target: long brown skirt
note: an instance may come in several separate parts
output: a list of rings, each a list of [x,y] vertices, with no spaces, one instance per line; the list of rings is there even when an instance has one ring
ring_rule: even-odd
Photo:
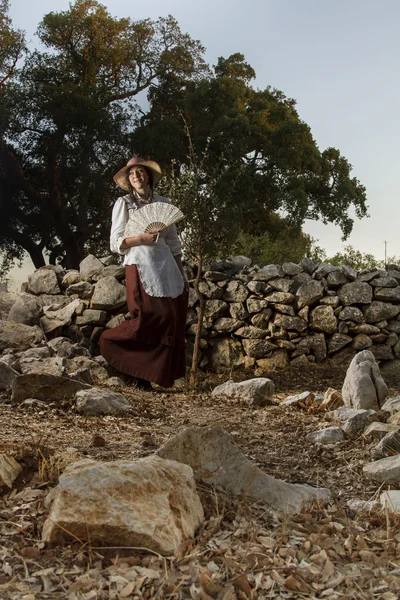
[[[114,328],[104,331],[99,342],[102,356],[118,371],[133,377],[138,377],[157,384],[163,387],[171,387],[175,380],[184,376],[186,371],[185,350],[185,330],[188,299],[188,294],[185,290],[178,298],[156,297],[149,296],[143,288],[136,265],[128,265],[126,269],[126,287],[127,301],[131,319],[126,321]]]

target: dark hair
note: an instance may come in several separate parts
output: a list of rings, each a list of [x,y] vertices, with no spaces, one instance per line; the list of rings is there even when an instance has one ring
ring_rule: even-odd
[[[132,165],[132,167],[131,168],[137,166],[141,166],[146,172],[148,176],[148,183],[150,191],[149,198],[150,196],[151,201],[153,201],[153,195],[154,197],[153,190],[154,185],[153,180],[153,174],[151,170],[147,167],[143,165],[137,164],[139,165]],[[130,169],[126,171],[126,178],[127,184],[131,198],[134,200],[135,198],[135,189],[130,182],[129,177]]]

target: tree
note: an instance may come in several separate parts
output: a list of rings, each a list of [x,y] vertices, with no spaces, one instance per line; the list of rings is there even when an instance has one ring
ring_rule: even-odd
[[[159,77],[173,73],[188,79],[200,75],[206,68],[201,44],[181,32],[176,21],[171,17],[133,22],[130,18],[118,19],[111,17],[103,6],[94,0],[77,0],[68,11],[47,14],[39,26],[38,36],[49,52],[34,51],[29,55],[12,91],[14,106],[18,107],[9,123],[7,133],[13,145],[7,149],[8,160],[7,181],[18,193],[9,196],[5,208],[5,220],[0,226],[0,238],[3,243],[9,241],[10,248],[23,247],[33,256],[27,245],[32,229],[22,220],[21,213],[29,220],[40,214],[35,242],[36,260],[43,260],[43,253],[48,252],[52,261],[62,259],[66,268],[77,268],[87,250],[104,250],[107,245],[110,210],[113,199],[112,175],[132,152],[128,134],[137,111],[136,96],[151,85],[155,85]]]
[[[158,156],[162,163],[168,165],[174,157],[182,164],[187,164],[184,130],[179,126],[179,114],[183,114],[191,130],[193,147],[198,154],[205,146],[207,138],[212,138],[204,166],[205,172],[212,171],[220,156],[229,148],[230,161],[225,167],[233,173],[240,168],[246,193],[240,197],[238,192],[235,202],[243,204],[242,232],[263,234],[268,230],[271,214],[278,213],[288,226],[298,230],[307,218],[325,222],[333,222],[341,227],[344,239],[351,233],[353,221],[348,212],[352,207],[359,219],[367,214],[365,188],[351,174],[351,165],[334,147],[320,152],[306,123],[301,120],[295,108],[295,101],[285,96],[281,91],[268,87],[264,90],[254,90],[250,84],[255,72],[239,53],[226,59],[220,58],[212,76],[202,80],[188,82],[178,77],[164,77],[156,88],[151,86],[149,91],[150,111],[142,117],[132,135],[133,145],[144,148],[145,153]]]
[[[185,215],[184,245],[185,255],[195,266],[196,273],[194,285],[199,301],[198,317],[190,379],[191,384],[195,384],[200,352],[200,340],[205,308],[205,299],[200,289],[200,282],[205,262],[230,249],[240,230],[241,216],[241,206],[234,201],[235,192],[241,187],[241,170],[237,171],[233,180],[226,167],[228,160],[227,155],[221,155],[211,170],[205,171],[211,139],[208,140],[204,149],[199,156],[193,147],[190,129],[185,122],[184,127],[188,142],[188,165],[175,163],[162,183],[160,191],[171,198],[181,209]]]

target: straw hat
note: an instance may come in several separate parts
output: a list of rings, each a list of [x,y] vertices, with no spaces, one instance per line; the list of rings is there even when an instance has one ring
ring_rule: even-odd
[[[154,161],[150,160],[146,160],[142,158],[138,157],[134,157],[129,160],[126,166],[121,169],[115,174],[113,178],[116,184],[125,191],[129,191],[127,183],[127,173],[131,167],[136,166],[142,166],[146,167],[151,170],[153,177],[153,185],[155,186],[158,182],[162,175],[162,171],[159,165]]]

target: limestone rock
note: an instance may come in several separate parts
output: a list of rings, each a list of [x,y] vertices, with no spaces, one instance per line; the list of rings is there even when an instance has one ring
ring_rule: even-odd
[[[400,480],[400,455],[397,455],[384,458],[365,465],[363,469],[365,476],[376,481],[387,484],[393,484],[397,485]]]
[[[243,338],[250,339],[264,339],[267,335],[267,331],[264,329],[252,326],[244,326],[246,327],[241,327],[235,331],[235,335]]]
[[[382,406],[382,410],[389,412],[390,414],[394,414],[400,411],[400,396],[395,396],[397,397],[391,397],[386,399],[386,400]]]
[[[243,401],[248,404],[258,406],[265,406],[270,404],[274,404],[273,400],[273,396],[275,389],[274,383],[269,379],[260,377],[236,383],[232,379],[214,388],[211,395],[215,397],[223,396],[230,397]]]
[[[280,404],[280,406],[297,406],[303,404],[308,404],[313,402],[315,398],[315,394],[311,392],[307,391],[302,393],[286,397]]]
[[[400,490],[385,490],[380,497],[380,502],[383,508],[388,510],[390,512],[396,513],[400,513]]]
[[[32,373],[58,376],[62,376],[65,374],[66,364],[66,360],[60,357],[42,358],[27,357],[20,359],[20,369],[22,374],[32,374]]]
[[[152,456],[135,462],[121,460],[103,463],[91,460],[82,460],[68,466],[60,478],[48,518],[43,527],[42,537],[45,542],[71,542],[71,537],[65,532],[69,532],[76,538],[108,546],[144,547],[164,555],[171,555],[186,539],[194,536],[196,530],[205,518],[197,492],[192,469],[185,465]]]
[[[4,491],[4,488],[8,488],[11,489],[15,480],[22,471],[21,465],[16,461],[14,457],[3,453],[0,453],[0,490]]]
[[[364,316],[367,323],[371,323],[378,322],[384,319],[391,319],[395,317],[399,314],[400,310],[400,306],[385,302],[379,301],[374,300],[364,311]]]
[[[375,460],[396,454],[400,454],[400,433],[398,429],[398,430],[387,433],[379,442],[376,447],[372,450],[371,457]]]
[[[276,510],[291,514],[299,512],[317,498],[327,502],[331,494],[324,488],[316,488],[307,485],[291,484],[278,480],[266,474],[249,460],[245,456],[232,442],[231,436],[218,427],[210,428],[192,427],[183,431],[166,442],[157,453],[162,457],[188,464],[193,468],[195,479],[227,491],[231,494],[248,497],[260,502],[264,502]]]
[[[280,314],[276,314],[274,320],[275,325],[282,328],[286,330],[295,331],[301,332],[307,329],[307,322],[302,319],[301,317],[297,316],[292,317],[292,316]]]
[[[228,311],[228,304],[222,300],[218,299],[212,299],[206,301],[205,305],[204,316],[208,319],[213,320],[219,317],[225,316]]]
[[[277,350],[277,346],[266,340],[250,339],[243,339],[242,343],[246,354],[251,357],[257,359],[263,358],[268,356],[268,354],[275,350]]]
[[[397,304],[400,303],[400,286],[395,287],[383,287],[375,289],[374,297],[378,301],[389,302],[393,304]]]
[[[306,437],[307,440],[314,444],[334,444],[343,441],[344,437],[343,431],[340,427],[336,427],[332,426],[327,428],[310,433]]]
[[[42,332],[37,326],[33,327],[20,323],[9,321],[0,321],[0,353],[7,348],[15,350],[25,350],[45,340]]]
[[[0,361],[0,389],[11,389],[14,379],[19,376],[19,373],[14,369],[1,360]]]
[[[99,280],[95,285],[94,291],[91,300],[91,308],[96,309],[110,311],[116,310],[126,304],[126,293],[125,286],[121,285],[112,275]]]
[[[366,320],[363,313],[358,307],[352,306],[345,306],[340,312],[338,318],[342,320],[352,321],[354,323],[362,323]]]
[[[277,278],[281,276],[281,274],[277,265],[271,264],[260,268],[254,275],[252,279],[262,281],[269,281],[272,279]]]
[[[89,254],[86,258],[82,260],[79,266],[79,270],[81,275],[90,277],[92,275],[96,273],[104,268],[104,264],[92,254]]]
[[[249,315],[248,311],[246,309],[242,303],[230,303],[229,308],[229,310],[231,317],[239,321],[247,319]]]
[[[56,294],[60,294],[60,289],[58,279],[55,270],[49,266],[45,266],[38,269],[32,274],[28,276],[28,291],[33,294],[37,295],[42,294],[48,294],[52,295]]]
[[[322,306],[315,307],[311,312],[310,321],[310,326],[313,330],[330,334],[333,334],[337,332],[337,320],[334,314],[332,306]]]
[[[372,346],[373,343],[371,338],[367,335],[363,333],[359,333],[353,338],[352,343],[352,347],[357,351],[366,349]]]
[[[367,437],[378,440],[382,440],[388,433],[399,432],[400,426],[388,423],[372,422],[367,427],[362,434]]]
[[[373,290],[371,286],[367,283],[362,281],[353,281],[355,282],[348,283],[344,285],[339,289],[338,294],[341,301],[344,306],[355,304],[371,304],[373,295]]]
[[[346,407],[340,407],[336,410],[327,414],[343,423],[342,429],[351,440],[361,434],[370,423],[377,420],[377,416],[375,411],[371,409],[354,409]]]
[[[344,402],[346,406],[358,409],[368,409],[379,410],[388,394],[388,389],[381,375],[373,354],[369,350],[364,350],[356,355],[353,359],[347,371],[342,391]]]
[[[323,297],[324,293],[324,287],[322,281],[310,280],[303,283],[298,289],[296,293],[296,296],[298,300],[298,307],[302,308],[305,306],[311,306],[315,304]]]
[[[336,352],[352,342],[353,338],[347,335],[338,333],[334,333],[334,334],[328,343],[328,353],[332,354],[330,353]]]
[[[287,263],[283,263],[282,267],[284,274],[289,276],[293,276],[298,274],[303,270],[301,266],[295,263],[291,262],[285,262]]]
[[[7,319],[9,321],[13,321],[18,323],[22,323],[29,326],[38,325],[41,312],[41,305],[33,295],[21,293],[17,297],[8,314]]]
[[[240,282],[234,280],[229,282],[223,295],[223,300],[230,302],[244,302],[247,298],[249,294],[247,287]]]
[[[93,324],[97,324],[104,325],[107,319],[107,311],[88,309],[84,310],[82,315],[78,316],[76,319],[76,323],[79,325]]]
[[[0,320],[6,320],[13,305],[18,297],[16,293],[0,291]]]
[[[122,395],[111,391],[96,387],[92,387],[94,388],[78,391],[75,397],[77,411],[88,416],[94,416],[111,415],[115,416],[128,413],[132,408],[128,400]]]
[[[66,290],[66,295],[70,296],[78,295],[77,296],[82,299],[90,299],[92,295],[94,290],[94,286],[90,282],[86,281],[80,281],[70,285]]]
[[[214,371],[219,372],[243,365],[244,358],[241,343],[234,340],[226,338],[216,338],[212,343],[211,350],[209,356],[209,365]]]
[[[68,378],[42,374],[28,374],[21,375],[13,381],[12,390],[12,402],[21,402],[28,398],[35,398],[46,402],[61,401],[73,398],[78,390],[89,388],[90,386]]]
[[[273,351],[270,357],[257,360],[257,368],[254,375],[263,375],[263,373],[275,371],[279,370],[283,370],[290,366],[290,362],[287,350],[281,349]]]

